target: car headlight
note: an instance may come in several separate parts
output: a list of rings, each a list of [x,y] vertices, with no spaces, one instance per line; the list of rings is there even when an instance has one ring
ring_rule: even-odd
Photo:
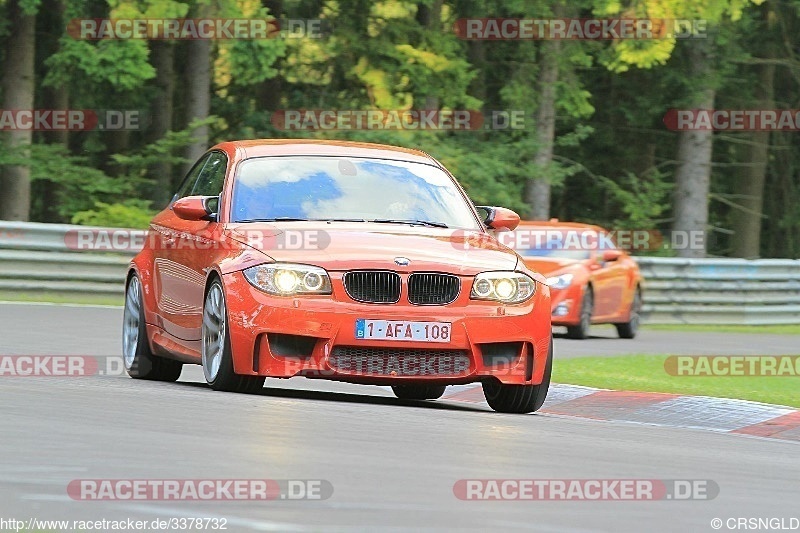
[[[548,286],[555,289],[564,289],[570,286],[574,277],[574,274],[563,274],[558,276],[548,277],[546,280]]]
[[[486,272],[477,275],[473,283],[470,297],[473,299],[499,301],[505,303],[519,303],[527,300],[535,294],[535,281],[525,274],[517,272]]]
[[[301,294],[331,294],[331,284],[330,279],[326,271],[319,267],[307,265],[280,263],[271,263],[247,268],[243,272],[247,280],[255,287],[270,294],[281,296],[291,296]]]

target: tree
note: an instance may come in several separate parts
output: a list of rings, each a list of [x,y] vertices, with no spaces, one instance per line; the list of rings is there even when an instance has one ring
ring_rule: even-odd
[[[175,71],[174,67],[175,47],[173,43],[164,41],[153,41],[151,45],[151,62],[156,71],[155,86],[155,93],[151,109],[152,120],[149,133],[149,139],[151,143],[155,142],[165,137],[167,133],[173,129],[173,104],[175,85]],[[154,185],[151,198],[155,206],[164,206],[172,193],[172,165],[166,158],[152,165],[150,171],[154,178]]]
[[[709,35],[694,35],[694,39],[684,41],[690,62],[690,87],[689,108],[713,110],[719,80],[715,67],[720,59],[716,56],[718,25],[725,20],[738,21],[750,0],[708,0],[697,3],[687,3],[682,0],[660,0],[643,7],[667,19],[705,20]],[[708,231],[708,207],[712,167],[713,143],[713,131],[691,131],[678,132],[677,166],[675,178],[673,231]],[[613,70],[624,71],[631,65],[646,68],[666,63],[672,55],[676,42],[675,37],[651,42],[630,42],[624,40],[614,45],[616,54],[608,64]],[[687,247],[679,250],[678,255],[685,257],[705,257],[708,239],[703,239],[703,248]],[[597,0],[598,8],[608,13],[622,10],[621,4],[608,0]],[[626,15],[639,16],[643,5],[627,10]],[[752,0],[752,4],[761,4],[764,0]]]
[[[185,121],[187,125],[195,120],[204,120],[210,115],[211,95],[211,71],[210,58],[211,44],[208,39],[188,41],[186,48],[187,58],[183,77],[186,98]],[[185,157],[188,161],[185,166],[185,173],[206,150],[209,143],[209,128],[206,123],[193,130],[194,142],[185,149]]]
[[[551,40],[543,42],[540,48],[540,70],[538,84],[539,100],[535,116],[536,140],[536,151],[533,158],[535,171],[535,175],[530,178],[526,192],[526,201],[530,208],[530,217],[535,220],[547,220],[550,216],[551,186],[549,173],[553,162],[553,155],[555,139],[556,99],[556,85],[558,81],[561,46],[560,40]]]
[[[735,215],[732,220],[733,238],[732,254],[737,257],[756,258],[761,254],[761,231],[762,227],[764,191],[767,175],[771,133],[767,131],[757,131],[749,134],[749,139],[744,151],[744,165],[737,182]],[[766,2],[760,8],[761,20],[756,29],[757,40],[754,52],[760,52],[762,57],[753,59],[752,68],[756,71],[755,96],[752,106],[757,109],[775,109],[775,95],[776,47],[774,43],[777,17],[773,2]]]
[[[673,230],[677,232],[708,231],[708,207],[713,147],[713,130],[698,130],[680,132],[675,179]],[[702,86],[696,89],[691,97],[690,109],[713,110],[716,92],[712,82],[713,43],[705,40],[698,43],[692,43],[689,54],[693,79],[700,81]],[[706,246],[701,247],[686,247],[679,249],[678,255],[682,257],[704,257],[706,253]]]
[[[10,33],[6,40],[6,57],[2,70],[3,110],[32,110],[34,105],[35,14],[38,3],[21,0],[10,0],[7,6]],[[8,165],[0,169],[0,215],[3,219],[28,221],[30,212],[30,168],[26,165]],[[27,152],[32,140],[32,131],[28,129],[14,129],[5,134],[8,150]]]

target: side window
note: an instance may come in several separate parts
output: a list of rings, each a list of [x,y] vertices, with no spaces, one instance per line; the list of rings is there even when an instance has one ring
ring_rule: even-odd
[[[190,195],[201,172],[208,161],[213,154],[207,154],[200,158],[196,164],[191,169],[180,186],[173,199],[173,201]]]
[[[196,182],[192,190],[191,195],[218,196],[221,194],[227,169],[227,158],[225,154],[221,152],[212,152],[210,155],[206,164],[200,173]]]

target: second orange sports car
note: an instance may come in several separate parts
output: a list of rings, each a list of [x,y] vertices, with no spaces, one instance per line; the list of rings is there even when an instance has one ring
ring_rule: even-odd
[[[550,291],[543,276],[526,266],[517,253],[499,243],[487,230],[513,230],[520,218],[506,208],[475,208],[456,181],[441,164],[423,152],[387,146],[329,141],[260,140],[221,143],[206,153],[191,170],[169,206],[152,220],[146,246],[134,259],[128,272],[123,331],[124,362],[131,377],[175,381],[184,363],[202,364],[206,381],[215,390],[254,392],[262,388],[265,377],[286,378],[301,376],[392,386],[398,398],[432,400],[443,395],[446,385],[481,382],[490,407],[502,412],[531,412],[541,408],[548,390],[552,364]]]
[[[500,240],[518,250],[530,268],[544,274],[551,289],[552,323],[557,326],[566,326],[568,337],[584,340],[588,335],[591,324],[615,324],[619,337],[633,339],[639,328],[642,300],[642,278],[637,263],[624,251],[617,248],[609,232],[601,227],[586,224],[561,222],[553,219],[541,222],[522,222],[512,234],[498,234]]]

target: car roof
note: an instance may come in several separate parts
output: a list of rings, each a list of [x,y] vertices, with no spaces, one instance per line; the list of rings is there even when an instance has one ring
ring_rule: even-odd
[[[394,146],[370,143],[334,140],[287,139],[254,139],[224,142],[217,145],[213,149],[221,149],[231,152],[240,150],[244,158],[272,156],[343,156],[385,159],[421,163],[432,165],[436,165],[435,160],[424,151]]]
[[[536,221],[524,220],[520,221],[518,228],[523,226],[528,227],[533,227],[556,230],[560,229],[567,230],[593,230],[597,232],[603,232],[608,233],[608,231],[599,226],[590,224],[574,222],[566,222],[555,219],[544,221]]]

